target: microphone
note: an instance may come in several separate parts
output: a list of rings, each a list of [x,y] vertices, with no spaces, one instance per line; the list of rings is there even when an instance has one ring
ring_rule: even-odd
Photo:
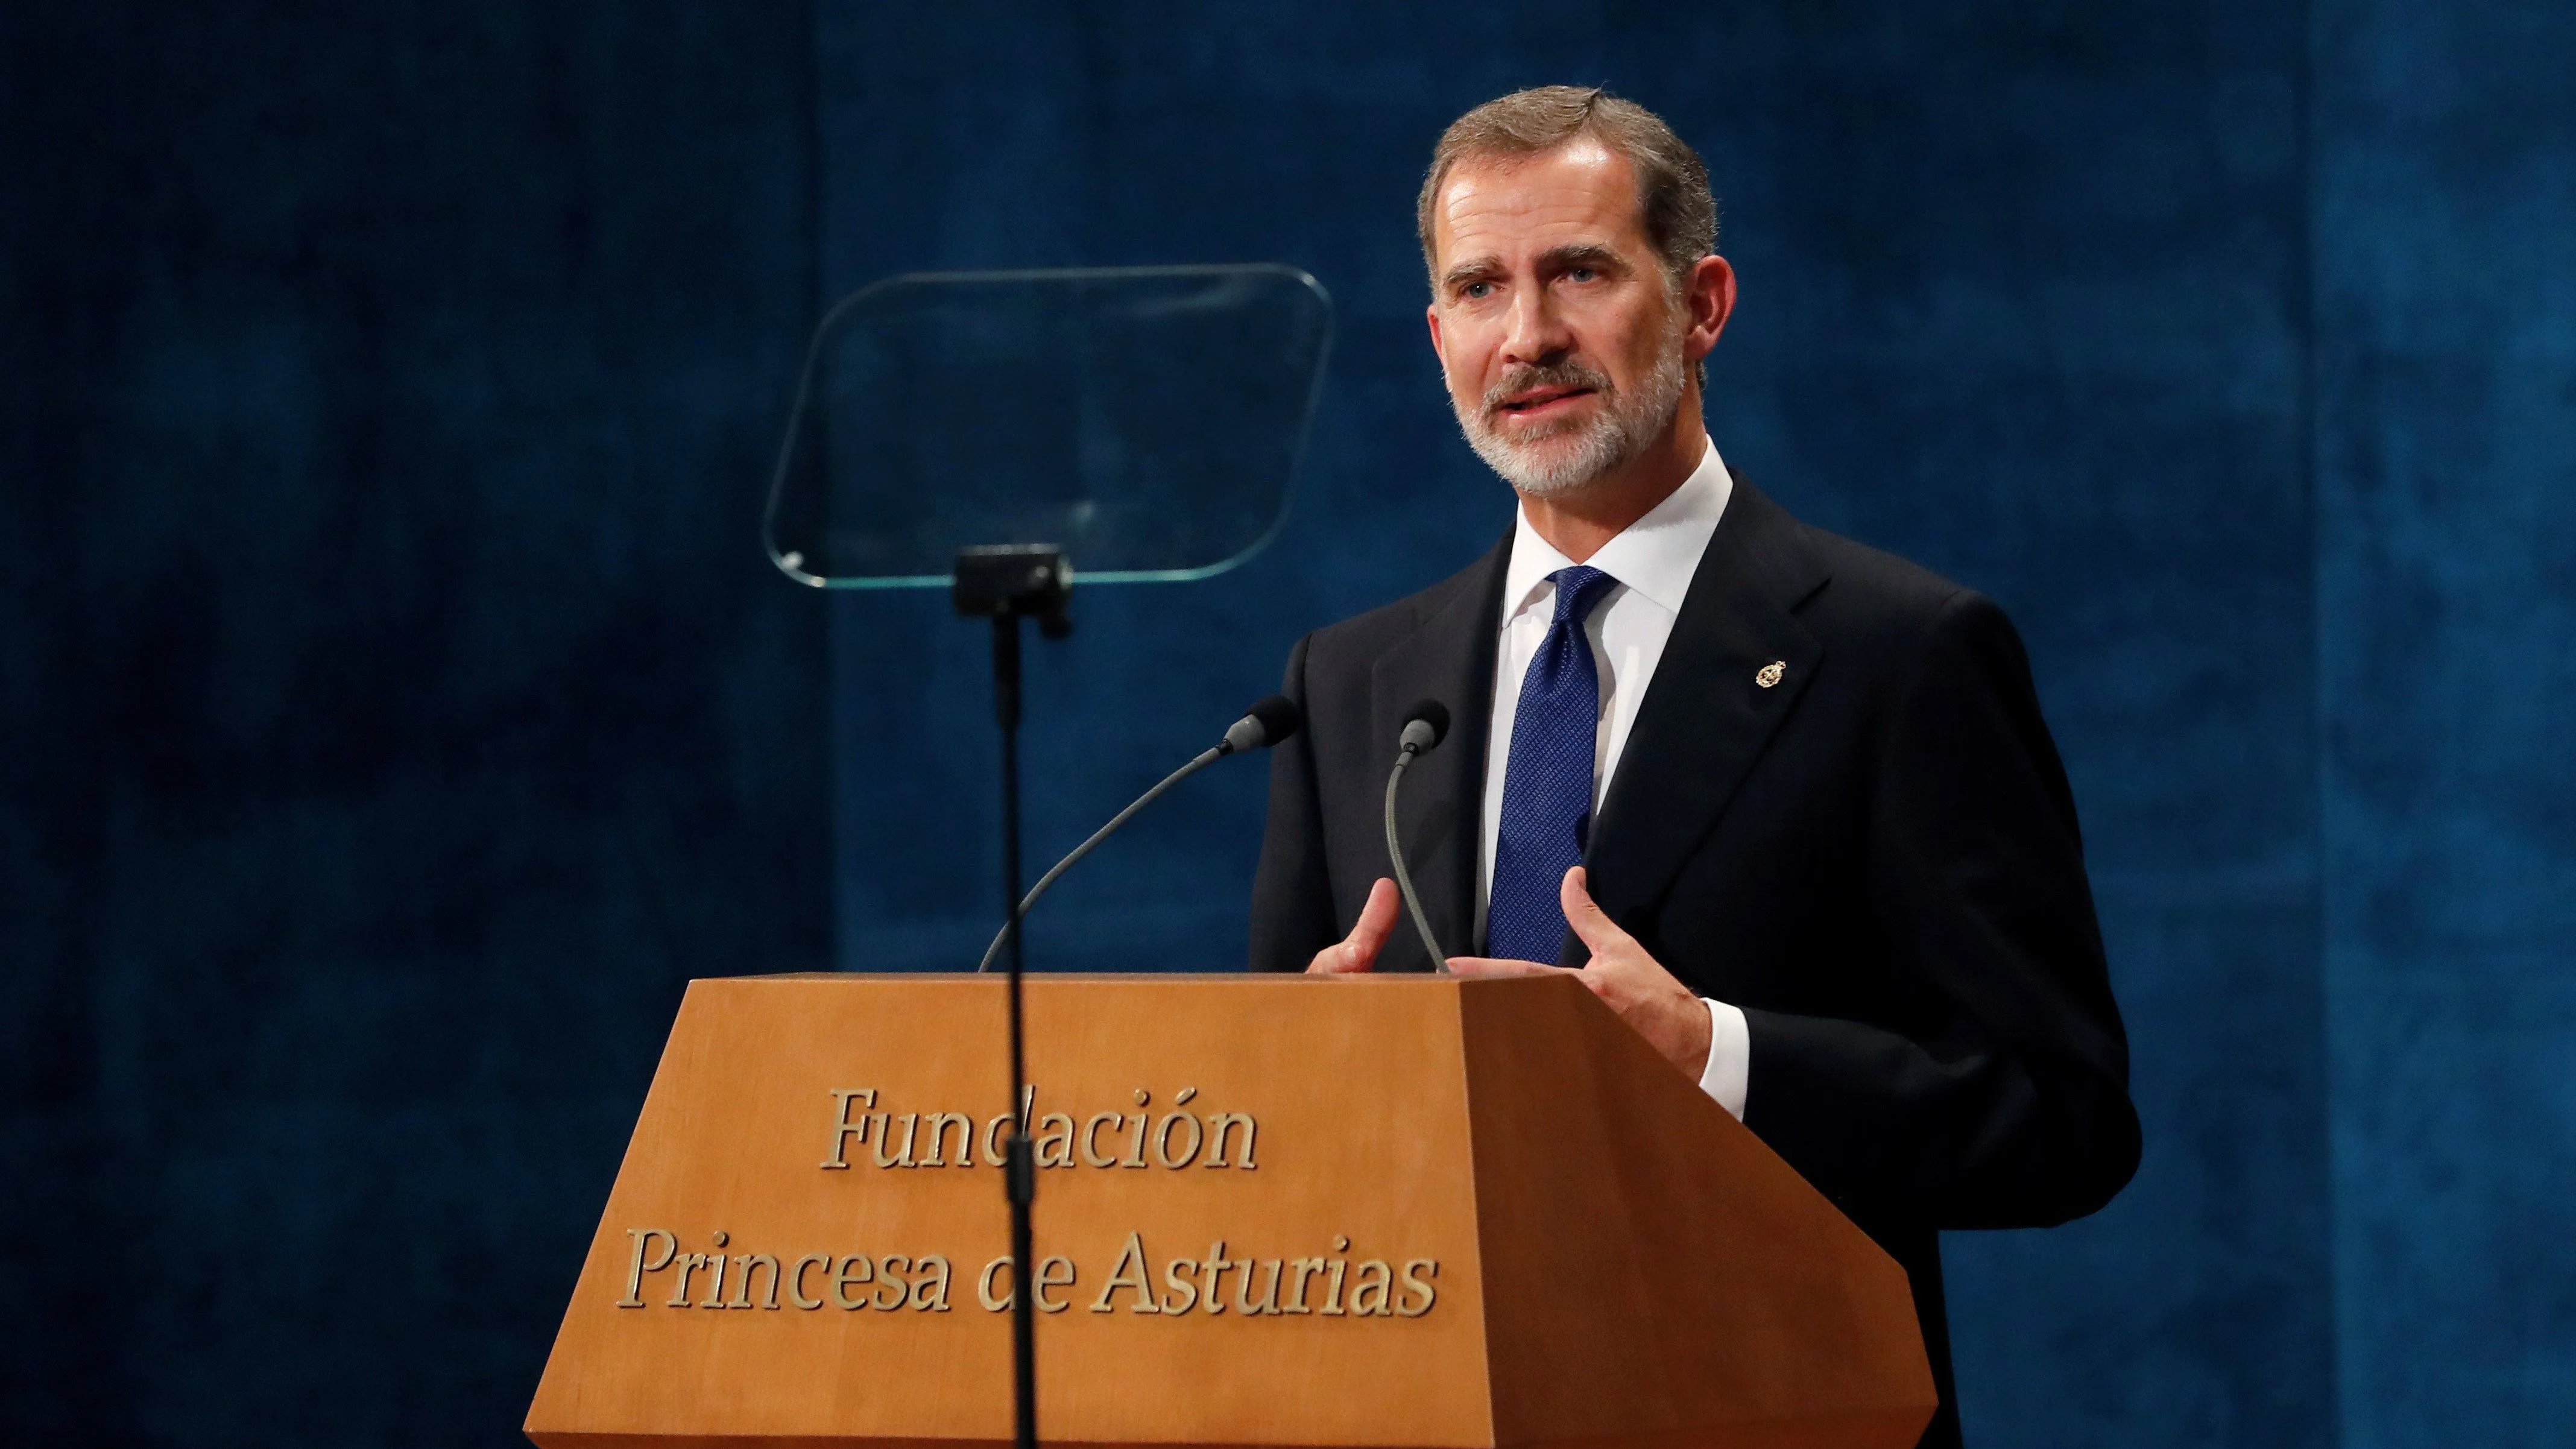
[[[1020,923],[1057,879],[1156,799],[1187,778],[1226,755],[1274,746],[1297,734],[1303,718],[1296,703],[1275,694],[1254,704],[1227,730],[1217,744],[1205,750],[1150,788],[1054,865],[1031,888],[991,943],[976,969],[979,974],[987,972]]]
[[[1440,701],[1426,699],[1414,705],[1407,713],[1399,738],[1399,753],[1388,779],[1384,801],[1384,824],[1386,840],[1398,884],[1414,924],[1430,956],[1434,972],[1448,975],[1445,957],[1428,922],[1408,873],[1398,834],[1396,812],[1399,785],[1406,769],[1416,757],[1438,746],[1449,728],[1449,712]]]
[[[1297,706],[1283,696],[1272,695],[1251,706],[1244,716],[1227,730],[1216,752],[1221,754],[1274,746],[1294,736],[1300,728],[1301,716]]]

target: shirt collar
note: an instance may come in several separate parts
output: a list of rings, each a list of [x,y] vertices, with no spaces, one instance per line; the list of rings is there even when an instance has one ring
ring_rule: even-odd
[[[1711,440],[1696,468],[1671,495],[1604,545],[1586,562],[1676,617],[1696,569],[1731,497],[1731,477]],[[1536,603],[1548,575],[1573,563],[1532,527],[1525,508],[1519,508],[1504,586],[1505,623]]]

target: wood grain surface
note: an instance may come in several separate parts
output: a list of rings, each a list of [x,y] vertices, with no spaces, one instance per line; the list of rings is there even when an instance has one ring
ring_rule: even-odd
[[[1931,1411],[1931,1387],[1902,1270],[1572,980],[1034,977],[1027,986],[1029,1058],[1038,1141],[1070,1122],[1069,1162],[1038,1173],[1036,1256],[1059,1259],[1038,1326],[1041,1437],[1065,1445],[1910,1445]],[[978,1279],[1005,1252],[1007,1216],[986,1129],[1008,1110],[1002,983],[971,977],[829,975],[695,981],[686,996],[525,1425],[540,1446],[1005,1444],[1010,1436],[1008,1313],[988,1310]],[[924,1114],[966,1116],[973,1164],[957,1166],[961,1123],[940,1131],[939,1165],[899,1166],[908,1112],[914,1161],[928,1158]],[[1253,1119],[1251,1168],[1240,1121],[1226,1126],[1227,1164],[1214,1168],[1209,1128],[1230,1113]],[[1104,1294],[1116,1266],[1141,1249],[1146,1279]],[[1214,1314],[1204,1292],[1208,1259],[1226,1261]],[[874,1107],[865,1142],[836,1131]]]

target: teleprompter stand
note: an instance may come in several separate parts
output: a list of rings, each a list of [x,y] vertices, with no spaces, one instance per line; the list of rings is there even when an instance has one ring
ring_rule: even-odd
[[[1085,584],[1183,583],[1226,573],[1276,536],[1318,399],[1332,327],[1332,304],[1315,278],[1287,265],[1251,264],[902,275],[881,280],[843,298],[817,324],[781,450],[762,529],[770,560],[796,583],[833,590],[950,588],[959,614],[992,621],[996,717],[1001,730],[1011,1136],[1006,1149],[1012,1263],[1031,1264],[1033,1162],[1020,1148],[1029,1091],[1023,1040],[1020,770],[1021,619],[1035,618],[1042,638],[1068,634],[1069,555],[1083,558]],[[1010,1299],[1017,1444],[1035,1445],[1032,1289],[1022,1277]],[[875,824],[845,791],[835,830],[874,830]],[[1050,545],[979,546],[998,539],[1051,539]],[[1050,1394],[1069,1417],[1078,1407]]]
[[[1012,1325],[1015,1442],[1019,1449],[1035,1449],[1035,1294],[1024,1287],[1033,1258],[1034,1162],[1019,1105],[1025,1098],[1021,837],[1017,738],[1022,708],[1021,619],[1034,616],[1044,639],[1059,640],[1069,636],[1070,569],[1061,550],[1049,545],[1009,545],[966,548],[956,558],[952,599],[958,615],[991,619],[996,718],[1000,735],[1003,864],[1012,1117],[1005,1140],[1004,1177],[1010,1215],[1010,1250],[1014,1266]]]

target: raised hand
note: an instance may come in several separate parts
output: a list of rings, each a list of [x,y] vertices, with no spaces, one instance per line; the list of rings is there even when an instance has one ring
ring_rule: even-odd
[[[1667,971],[1629,934],[1608,917],[1590,897],[1584,867],[1571,867],[1561,883],[1560,902],[1569,925],[1590,950],[1590,962],[1578,969],[1520,960],[1450,957],[1448,968],[1457,975],[1507,976],[1558,973],[1576,976],[1652,1046],[1696,1082],[1706,1069],[1711,1048],[1712,1022],[1709,1007]],[[1387,889],[1387,927],[1393,924],[1393,890]],[[1378,906],[1378,895],[1373,891],[1370,907]],[[1348,949],[1348,943],[1325,952]]]

